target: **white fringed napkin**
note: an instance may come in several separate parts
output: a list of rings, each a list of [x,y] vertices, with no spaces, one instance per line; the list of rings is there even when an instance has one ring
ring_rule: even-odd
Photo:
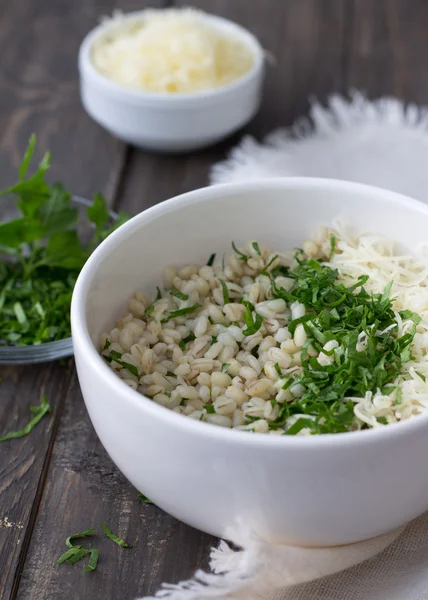
[[[193,579],[174,585],[164,584],[155,597],[142,599],[164,598],[170,600],[206,600],[217,598],[228,600],[428,600],[428,513],[402,529],[374,539],[342,547],[316,549],[274,545],[256,537],[251,531],[251,524],[238,524],[234,530],[226,533],[226,537],[243,550],[234,551],[224,542],[211,552],[210,573],[197,572]],[[211,183],[252,180],[274,176],[304,176],[337,178],[375,185],[403,193],[428,202],[428,110],[411,105],[406,107],[398,100],[389,97],[369,103],[361,93],[353,92],[350,102],[339,96],[332,96],[326,109],[316,102],[311,105],[310,118],[301,120],[292,127],[274,132],[261,144],[249,137],[244,138],[226,161],[212,167]]]

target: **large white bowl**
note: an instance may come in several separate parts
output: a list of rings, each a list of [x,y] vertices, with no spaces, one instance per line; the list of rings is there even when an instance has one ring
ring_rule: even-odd
[[[91,49],[95,40],[106,33],[112,25],[108,22],[100,25],[91,31],[82,42],[79,53],[80,90],[83,106],[90,116],[113,135],[126,142],[136,146],[158,151],[178,152],[194,150],[217,142],[241,128],[254,117],[260,106],[264,69],[264,57],[263,50],[256,38],[244,28],[228,20],[211,15],[202,14],[209,25],[242,41],[254,55],[254,64],[250,71],[238,79],[222,87],[201,92],[172,94],[147,92],[131,89],[119,84],[100,73],[93,64],[91,58]],[[127,14],[124,19],[130,20],[143,17],[144,10]]]
[[[220,536],[239,518],[249,521],[257,532],[271,540],[318,546],[349,543],[369,538],[403,525],[428,509],[428,417],[420,416],[409,421],[373,430],[311,437],[280,437],[242,432],[202,423],[175,413],[140,395],[121,381],[105,363],[96,350],[99,333],[112,327],[116,318],[126,313],[127,299],[136,288],[153,294],[164,266],[171,263],[205,262],[212,252],[229,252],[231,240],[239,244],[254,238],[271,247],[281,249],[298,246],[321,224],[328,224],[341,213],[359,230],[375,230],[411,249],[428,238],[428,207],[414,200],[375,188],[340,181],[290,178],[246,184],[219,185],[184,194],[139,214],[110,236],[90,257],[76,284],[72,304],[72,332],[79,379],[91,420],[107,452],[127,478],[164,510],[196,528]]]

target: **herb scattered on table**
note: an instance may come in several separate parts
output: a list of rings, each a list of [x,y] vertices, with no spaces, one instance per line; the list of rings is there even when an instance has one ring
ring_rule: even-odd
[[[153,502],[143,494],[141,493],[139,493],[138,496],[140,500],[147,504],[153,504]]]
[[[118,545],[124,548],[126,548],[130,546],[122,539],[113,533],[106,524],[107,523],[103,523],[103,529],[106,536],[109,539]]]
[[[12,431],[0,437],[0,442],[9,441],[7,440],[24,437],[29,434],[32,430],[47,413],[51,411],[51,407],[49,404],[45,395],[43,395],[41,399],[41,404],[38,406],[31,406],[30,411],[35,415],[24,428],[20,430]]]
[[[45,154],[33,175],[28,176],[27,172],[35,150],[36,138],[33,134],[18,171],[19,182],[0,192],[0,196],[13,195],[17,197],[16,206],[20,213],[19,217],[0,224],[0,345],[35,345],[70,337],[70,321],[69,312],[72,292],[79,272],[93,249],[128,218],[122,213],[112,225],[107,204],[101,194],[96,194],[91,205],[87,207],[86,215],[93,227],[92,238],[86,243],[81,242],[76,229],[79,216],[78,209],[72,205],[72,194],[59,183],[48,183],[45,177],[50,165],[50,153]]]
[[[90,529],[81,533],[73,534],[66,539],[66,543],[68,550],[58,559],[57,564],[60,565],[66,562],[71,565],[75,564],[90,554],[90,558],[86,568],[84,570],[85,572],[94,571],[97,566],[99,554],[99,550],[96,548],[84,548],[80,545],[74,545],[72,540],[92,535],[95,531],[95,529]]]

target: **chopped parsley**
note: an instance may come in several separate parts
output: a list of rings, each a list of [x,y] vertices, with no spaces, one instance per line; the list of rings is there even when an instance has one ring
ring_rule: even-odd
[[[138,496],[140,500],[147,504],[153,504],[153,502],[143,494],[141,493],[139,493]]]
[[[282,405],[277,418],[272,427],[284,426],[288,418],[297,414],[304,415],[285,431],[288,436],[299,433],[304,427],[315,433],[333,433],[349,431],[357,427],[353,401],[345,401],[345,397],[364,397],[367,391],[375,392],[392,384],[402,371],[403,364],[411,359],[411,347],[420,317],[410,311],[401,311],[400,316],[413,322],[411,327],[403,336],[397,337],[396,319],[390,296],[391,282],[381,294],[370,294],[363,288],[369,276],[362,275],[353,286],[348,287],[337,281],[338,271],[322,264],[320,260],[302,260],[296,255],[298,263],[294,269],[287,269],[286,276],[295,281],[289,291],[277,287],[273,280],[273,295],[289,303],[297,301],[305,305],[306,312],[304,316],[289,322],[288,329],[293,336],[298,324],[302,324],[307,336],[307,340],[301,354],[302,368],[287,379],[284,389],[298,383],[305,389],[302,397]],[[337,347],[323,353],[330,356],[331,364],[321,365],[317,359],[308,355],[309,344],[319,353],[325,344],[334,340]],[[365,346],[357,349],[360,333],[365,333]],[[401,403],[401,390],[397,389],[396,403]],[[247,307],[246,313],[249,320],[251,306]]]
[[[242,300],[242,304],[244,304],[245,308],[243,315],[244,322],[246,326],[242,333],[246,336],[250,336],[255,334],[260,328],[263,322],[262,318],[259,314],[255,313],[255,317],[253,317],[254,307],[249,301]]]
[[[30,411],[35,415],[24,428],[20,430],[11,431],[0,437],[0,442],[4,442],[9,440],[23,437],[29,434],[33,429],[46,414],[52,410],[49,404],[45,395],[42,395],[41,402],[40,406],[31,406]]]
[[[248,260],[248,256],[243,253],[238,249],[233,241],[232,242],[232,247],[235,252],[243,262],[247,262]]]
[[[201,304],[195,304],[195,305],[185,308],[180,309],[172,312],[164,319],[160,322],[164,323],[168,322],[173,319],[184,315],[193,313],[196,310],[201,307]]]
[[[170,289],[170,294],[182,300],[186,300],[188,299],[188,295],[187,295],[175,288],[174,287],[171,291]]]
[[[137,367],[135,365],[122,360],[122,354],[114,350],[110,350],[109,354],[102,354],[103,358],[110,363],[114,361],[129,371],[133,375],[138,377],[139,375]]]
[[[222,288],[223,297],[223,301],[225,305],[229,303],[230,302],[229,297],[229,292],[226,284],[223,279],[222,281],[221,279],[219,280]]]
[[[113,224],[106,201],[101,194],[96,194],[85,212],[93,230],[91,238],[87,243],[83,243],[78,234],[79,211],[72,201],[72,194],[59,183],[47,183],[46,174],[50,166],[50,153],[45,154],[33,175],[26,175],[36,146],[36,137],[32,135],[18,171],[18,183],[0,192],[0,196],[11,195],[16,196],[16,206],[20,213],[19,217],[0,224],[0,346],[20,346],[37,345],[70,337],[70,307],[72,292],[80,270],[95,247],[128,218],[123,213],[118,218]]]
[[[109,539],[118,545],[124,548],[126,548],[130,546],[122,539],[112,532],[109,528],[106,523],[103,523],[103,529],[106,536]]]
[[[207,263],[207,266],[212,266],[214,263],[216,255],[214,252],[213,254],[211,254]]]
[[[66,543],[68,550],[58,559],[57,564],[60,565],[66,562],[71,565],[75,564],[85,557],[89,555],[90,557],[87,567],[83,570],[86,572],[94,571],[97,566],[99,554],[99,550],[95,548],[84,548],[80,545],[74,545],[72,540],[90,536],[95,532],[95,529],[90,529],[81,533],[73,534],[66,539]]]

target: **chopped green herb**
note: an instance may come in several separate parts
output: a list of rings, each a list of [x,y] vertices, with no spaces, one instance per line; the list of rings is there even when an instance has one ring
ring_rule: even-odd
[[[16,205],[21,215],[17,218],[0,224],[0,346],[20,346],[37,345],[70,337],[70,305],[72,292],[80,270],[95,247],[112,231],[127,219],[123,214],[112,224],[110,215],[105,199],[97,193],[86,212],[88,221],[93,225],[93,235],[87,242],[83,243],[76,232],[80,213],[72,203],[72,195],[59,183],[49,184],[45,177],[50,165],[50,153],[44,155],[34,175],[26,176],[35,149],[36,137],[32,135],[18,171],[19,180],[16,184],[0,192],[0,196],[12,194],[17,198]]]
[[[51,411],[51,408],[49,404],[45,395],[42,396],[42,397],[40,406],[30,407],[30,411],[35,415],[30,421],[24,428],[20,430],[12,431],[0,437],[0,442],[4,442],[9,440],[23,437],[29,434],[32,430],[47,413]]]
[[[103,529],[106,536],[109,539],[118,545],[124,548],[129,546],[125,541],[113,533],[109,528],[106,523],[103,523]]]
[[[122,360],[122,354],[114,350],[110,350],[109,355],[102,355],[105,360],[110,363],[114,360],[117,363],[127,370],[132,374],[138,377],[139,373],[137,367],[133,364]]]
[[[123,367],[129,371],[132,374],[138,377],[138,370],[136,366],[127,362],[123,361],[121,363]]]
[[[254,306],[250,302],[243,300],[242,302],[246,309],[243,315],[244,322],[247,328],[242,331],[245,336],[249,336],[255,334],[259,330],[262,325],[263,321],[261,316],[257,312],[254,319],[252,314],[254,310]]]
[[[415,371],[418,376],[425,382],[426,382],[426,378],[421,372],[417,371]]]
[[[397,387],[396,394],[396,398],[395,402],[398,406],[399,405],[402,403],[402,391],[400,387]]]
[[[223,363],[221,367],[221,372],[223,372],[223,373],[227,371],[230,365],[229,363]]]
[[[207,261],[207,266],[212,266],[214,263],[216,255],[214,252],[209,258],[208,263]]]
[[[89,550],[90,555],[90,559],[87,566],[84,570],[84,572],[89,572],[94,571],[97,567],[99,555],[99,550],[95,548]]]
[[[269,276],[268,270],[277,259],[278,257],[278,255],[274,255],[265,267],[260,273],[265,275]]]
[[[223,296],[223,301],[225,305],[229,303],[230,302],[229,297],[229,292],[226,283],[222,280],[221,279],[219,280],[222,288]]]
[[[95,532],[95,528],[92,528],[81,533],[73,534],[66,539],[66,544],[69,548],[73,548],[74,546],[71,541],[71,540],[89,536],[93,534]]]
[[[206,411],[208,414],[212,414],[215,413],[215,409],[213,405],[211,404],[209,404],[205,406]]]
[[[144,503],[149,504],[153,504],[153,502],[143,494],[141,493],[138,494],[139,499],[143,501]]]
[[[111,343],[109,339],[107,338],[105,342],[105,344],[103,350],[103,351],[108,349],[111,345]]]
[[[57,564],[61,565],[65,562],[71,565],[76,563],[88,555],[90,555],[90,559],[88,565],[84,570],[85,572],[92,571],[96,569],[99,553],[99,549],[88,549],[84,548],[80,545],[73,545],[72,540],[92,535],[96,529],[89,529],[89,530],[69,536],[66,540],[66,545],[68,546],[68,550],[58,559]]]
[[[274,365],[275,369],[278,374],[281,379],[282,377],[282,373],[280,367],[278,363],[275,363]]]
[[[167,371],[166,376],[172,377],[176,377],[176,375],[171,371]]]
[[[159,287],[156,288],[157,292],[156,296],[155,301],[159,301],[158,300],[162,299],[162,295],[161,291]]]
[[[336,238],[334,234],[332,232],[330,235],[330,247],[329,262],[330,262],[335,252],[336,242]]]
[[[188,295],[185,294],[175,288],[173,288],[170,292],[170,294],[182,300],[186,300],[188,299]]]
[[[247,262],[248,260],[248,256],[243,253],[238,249],[233,241],[232,242],[232,247],[235,252],[236,253],[238,254],[240,258],[243,262]]]
[[[196,310],[201,307],[201,304],[196,304],[190,307],[184,308],[171,312],[166,318],[162,320],[162,323],[165,323],[177,317],[192,313]]]
[[[386,425],[388,424],[387,418],[383,416],[380,417],[378,417],[377,420],[379,423]]]
[[[191,342],[195,340],[196,338],[194,334],[190,332],[189,336],[188,336],[179,342],[179,345],[182,350],[185,350],[186,348],[186,344]]]
[[[154,304],[152,304],[148,306],[145,311],[145,315],[148,317],[151,316],[154,311]]]
[[[217,341],[217,336],[212,336],[211,341],[211,345],[215,344]]]
[[[252,245],[253,248],[258,255],[261,256],[261,254],[259,246],[257,242],[253,242]]]
[[[333,433],[349,431],[361,426],[354,415],[354,402],[346,401],[346,397],[364,397],[367,391],[388,390],[402,371],[403,364],[411,359],[411,347],[420,317],[410,311],[401,311],[400,318],[413,321],[412,327],[401,337],[397,337],[396,320],[390,296],[391,284],[387,286],[382,294],[370,294],[363,288],[368,279],[366,275],[361,276],[355,284],[349,287],[337,281],[339,271],[323,264],[321,260],[303,259],[299,252],[296,256],[297,266],[280,273],[295,281],[289,290],[278,288],[272,275],[272,290],[274,298],[282,298],[288,303],[297,301],[305,305],[306,315],[288,323],[289,332],[293,335],[298,324],[302,324],[308,338],[301,356],[302,368],[284,381],[283,390],[297,383],[302,386],[303,394],[292,402],[282,404],[277,419],[270,424],[270,428],[286,427],[288,418],[296,414],[303,415],[286,430],[286,435],[295,435],[306,427],[313,433]],[[326,343],[333,340],[337,343],[336,348],[324,353],[333,357],[333,363],[322,366],[317,359],[308,355],[307,349],[310,345],[319,353]],[[365,348],[356,350],[361,332],[365,333]],[[252,306],[246,306],[244,317],[245,322],[250,321]],[[396,405],[401,403],[401,390],[396,390]]]

